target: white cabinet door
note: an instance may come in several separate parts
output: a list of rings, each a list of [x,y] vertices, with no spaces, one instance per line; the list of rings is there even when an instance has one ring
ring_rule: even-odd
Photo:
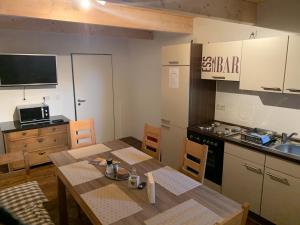
[[[224,155],[223,175],[222,186],[222,193],[232,199],[240,203],[249,202],[250,204],[250,210],[260,215],[260,209],[262,189],[263,179],[263,175],[264,167],[262,166],[226,153]]]
[[[189,97],[189,92],[190,70],[190,66],[162,66],[161,88],[162,100],[161,105],[162,109],[161,116],[162,122],[168,124],[175,125],[182,128],[186,128],[188,125],[188,119]]]
[[[281,225],[299,225],[300,223],[300,179],[296,178],[274,170],[266,168],[264,182],[262,199],[261,212],[261,216],[267,219],[276,224]]]
[[[190,65],[191,49],[191,44],[189,43],[185,44],[183,44],[166,46],[162,47],[162,65]]]
[[[283,89],[283,86],[285,70],[286,56],[287,52],[288,36],[283,36],[281,37],[266,38],[260,39],[255,39],[247,40],[243,41],[242,54],[242,60],[240,80],[240,89],[258,91],[277,92],[281,93]]]
[[[239,81],[240,75],[241,55],[242,45],[242,41],[236,41],[232,42],[212,43],[203,45],[202,62],[202,73],[201,75],[202,79],[224,80],[233,81]]]
[[[296,94],[300,94],[300,36],[290,36],[289,39],[289,43],[287,59],[286,70],[285,80],[284,87],[284,93]]]
[[[185,137],[186,139],[186,129],[179,128],[174,126],[164,125],[162,125],[161,130],[162,131],[161,136],[161,159],[163,164],[173,167],[174,169],[178,169],[180,168],[182,163],[183,149],[183,142]]]

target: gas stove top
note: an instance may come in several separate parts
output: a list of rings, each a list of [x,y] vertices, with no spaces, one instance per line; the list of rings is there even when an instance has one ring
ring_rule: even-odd
[[[241,132],[241,128],[237,126],[234,126],[218,122],[212,122],[212,123],[204,125],[205,126],[199,126],[199,129],[206,132],[216,134],[220,136],[229,136],[233,135],[238,134]]]

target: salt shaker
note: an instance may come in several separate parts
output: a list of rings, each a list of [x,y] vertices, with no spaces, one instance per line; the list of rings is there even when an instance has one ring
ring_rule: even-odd
[[[128,187],[131,188],[138,188],[138,186],[140,182],[140,176],[137,175],[136,170],[133,166],[130,172],[130,175],[128,181]]]

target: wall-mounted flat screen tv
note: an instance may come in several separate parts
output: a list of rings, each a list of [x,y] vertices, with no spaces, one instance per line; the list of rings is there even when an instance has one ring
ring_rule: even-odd
[[[38,55],[4,54],[0,54],[0,86],[19,86],[42,85],[57,85],[56,56],[52,55]]]

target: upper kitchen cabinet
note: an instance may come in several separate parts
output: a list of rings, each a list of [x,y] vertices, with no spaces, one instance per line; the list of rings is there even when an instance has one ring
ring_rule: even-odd
[[[204,79],[222,80],[235,81],[239,81],[240,77],[241,54],[242,46],[242,41],[236,41],[232,42],[211,43],[203,45],[202,68],[202,73],[201,78]]]
[[[300,36],[290,36],[289,39],[288,53],[287,58],[286,71],[284,87],[284,93],[299,94],[300,94]]]
[[[162,47],[162,65],[190,65],[191,61],[190,62],[191,56],[191,45],[192,44],[189,43],[185,44],[171,45]]]
[[[243,41],[242,54],[242,63],[240,81],[240,89],[257,91],[278,92],[282,93],[283,87],[285,70],[286,60],[287,47],[288,43],[288,36],[281,36],[283,37],[278,37],[258,39],[252,39]]]

